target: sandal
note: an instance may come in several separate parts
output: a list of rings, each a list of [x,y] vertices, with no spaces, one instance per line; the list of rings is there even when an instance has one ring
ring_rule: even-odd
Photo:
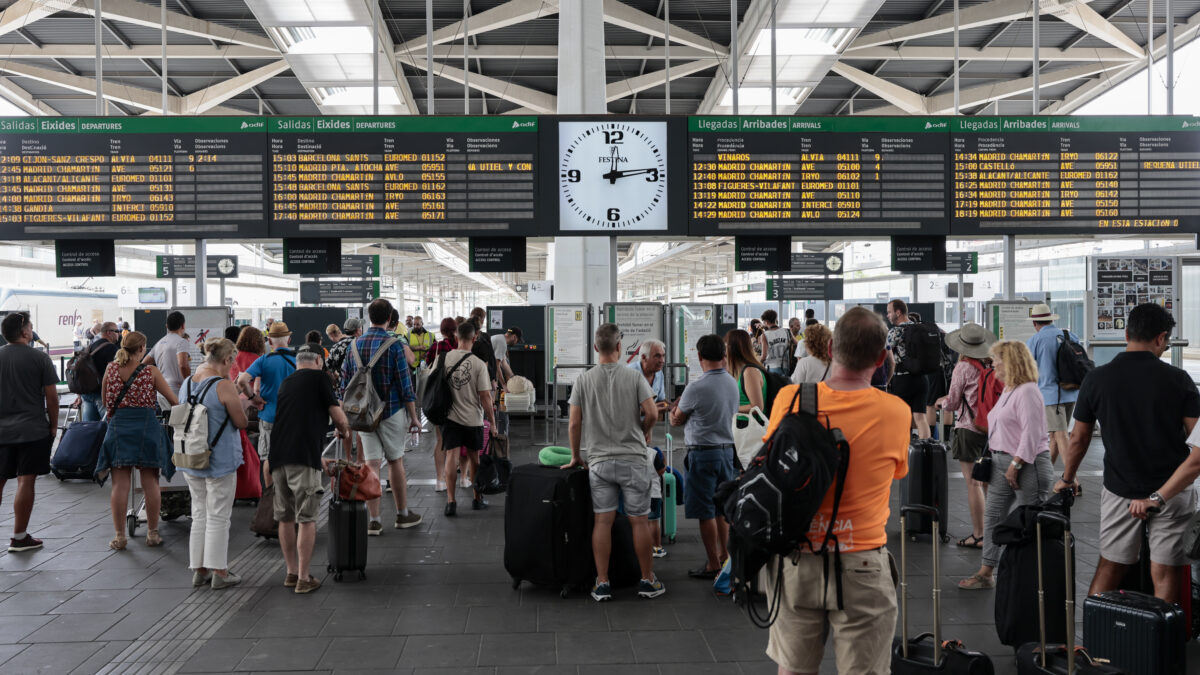
[[[973,534],[957,541],[957,546],[965,548],[983,549],[983,539]]]
[[[152,547],[162,546],[163,541],[157,529],[152,529],[148,531],[146,539],[146,545]]]
[[[127,545],[127,538],[122,534],[117,534],[109,544],[110,549],[118,551],[125,550]]]
[[[976,590],[991,589],[995,587],[996,583],[994,577],[984,577],[978,574],[974,574],[966,579],[961,580],[958,584],[959,588],[965,590]]]

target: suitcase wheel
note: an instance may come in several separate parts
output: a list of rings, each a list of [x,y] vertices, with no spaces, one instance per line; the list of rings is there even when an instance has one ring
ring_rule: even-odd
[[[336,582],[341,582],[343,579],[343,575],[340,571],[336,573],[335,572],[334,579]]]
[[[53,475],[59,480],[61,481],[65,481],[63,474],[56,470],[52,470]]]
[[[127,528],[129,536],[136,536],[137,524],[137,515],[127,515]]]
[[[569,598],[570,590],[570,586],[564,586],[560,592],[560,598],[565,599]]]
[[[512,581],[512,587],[514,590],[519,588],[521,584],[521,580],[518,578],[513,578]]]
[[[940,537],[941,543],[945,544],[949,542],[951,538],[949,534],[944,533],[940,535]]]
[[[672,535],[668,537],[668,542],[672,544],[676,543],[676,535]]]
[[[333,573],[334,571],[334,567],[330,564],[331,565],[327,565],[327,573]]]
[[[361,582],[362,581],[366,579],[365,571],[359,569],[358,574],[358,578]]]

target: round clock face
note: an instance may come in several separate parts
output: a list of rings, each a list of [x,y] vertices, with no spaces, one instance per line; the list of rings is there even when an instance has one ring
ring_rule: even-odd
[[[560,229],[565,230],[592,231],[617,230],[667,230],[667,198],[666,122],[592,121],[588,122],[563,122],[559,124],[560,170]]]
[[[222,258],[218,260],[217,269],[223,274],[231,274],[234,268],[234,261],[228,258]]]
[[[842,263],[841,258],[835,256],[831,256],[826,259],[826,268],[831,272],[838,272],[841,268]]]

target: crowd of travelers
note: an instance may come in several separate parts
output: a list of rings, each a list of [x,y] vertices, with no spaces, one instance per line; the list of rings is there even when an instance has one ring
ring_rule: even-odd
[[[594,521],[591,546],[597,572],[589,595],[599,602],[614,597],[608,569],[617,510],[629,517],[640,575],[636,594],[651,599],[667,592],[653,570],[661,549],[662,488],[653,435],[661,418],[682,429],[686,454],[685,516],[698,522],[705,558],[687,575],[711,581],[729,567],[731,536],[719,490],[747,470],[738,423],[759,415],[763,447],[802,405],[801,388],[815,387],[817,418],[840,431],[851,449],[839,500],[826,493],[803,546],[768,564],[767,596],[780,598],[778,617],[770,628],[768,654],[782,673],[816,673],[830,633],[840,673],[887,673],[898,612],[895,570],[886,532],[893,482],[908,474],[910,445],[949,434],[949,455],[962,470],[971,530],[957,545],[980,550],[979,570],[957,584],[964,591],[994,589],[1002,549],[994,532],[1014,506],[1041,504],[1057,492],[1083,496],[1077,477],[1098,423],[1104,432],[1103,486],[1097,499],[1100,518],[1099,563],[1089,591],[1115,590],[1140,555],[1146,530],[1155,596],[1179,601],[1184,533],[1196,507],[1194,482],[1200,473],[1200,395],[1189,374],[1162,361],[1176,323],[1169,311],[1156,304],[1140,304],[1128,313],[1126,350],[1073,386],[1064,386],[1060,350],[1079,337],[1054,325],[1059,317],[1042,303],[1029,312],[1035,333],[1028,341],[1002,340],[973,322],[945,335],[898,300],[889,301],[885,317],[862,307],[848,309],[831,328],[810,313],[781,324],[777,311],[767,310],[746,329],[699,337],[694,346],[702,372],[672,402],[663,372],[668,348],[656,340],[642,343],[637,360],[624,364],[622,327],[604,322],[594,332],[595,364],[572,385],[568,402],[570,458],[563,468],[587,467]],[[444,517],[458,517],[458,498],[470,496],[471,511],[490,506],[474,480],[489,438],[503,438],[509,429],[497,401],[513,374],[508,352],[523,336],[516,326],[488,338],[484,309],[441,321],[429,332],[418,315],[403,319],[387,300],[377,299],[358,317],[325,328],[329,350],[315,330],[295,349],[286,323],[239,327],[206,341],[198,366],[190,355],[184,314],[172,312],[156,345],[115,322],[100,322],[76,343],[101,375],[99,390],[82,394],[81,419],[109,421],[96,471],[112,477],[113,550],[130,545],[122,532],[133,471],[146,489],[147,546],[160,546],[158,473],[173,473],[172,445],[157,412],[196,401],[207,409],[209,434],[231,426],[232,432],[210,443],[211,456],[204,468],[182,467],[191,497],[190,567],[195,585],[223,589],[240,581],[229,567],[228,542],[236,472],[244,459],[239,434],[255,421],[264,485],[274,485],[273,509],[286,568],[285,585],[307,594],[322,584],[309,572],[324,474],[338,459],[356,456],[390,486],[397,530],[421,525],[422,515],[409,508],[405,459],[426,429],[419,396],[431,371],[442,370],[452,397],[445,423],[434,426],[435,491],[445,494]],[[48,473],[58,422],[58,377],[47,356],[30,348],[34,329],[25,313],[4,316],[0,368],[0,480],[17,479],[11,552],[32,551],[43,544],[27,531],[38,476]],[[382,410],[374,431],[352,432],[343,408],[356,373],[366,367]],[[825,557],[814,551],[836,536],[842,578],[832,594]],[[369,536],[383,535],[380,497],[367,501]],[[941,342],[935,368],[928,363],[922,331]],[[973,479],[972,467],[985,456],[993,463],[989,480]],[[329,433],[339,440],[340,456],[323,453]]]

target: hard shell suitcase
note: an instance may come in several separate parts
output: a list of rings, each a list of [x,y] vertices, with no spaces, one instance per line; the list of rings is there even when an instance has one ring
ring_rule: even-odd
[[[943,673],[947,675],[993,675],[994,667],[989,657],[979,652],[968,651],[960,640],[943,641],[941,636],[940,541],[940,528],[936,519],[937,513],[933,507],[923,505],[901,506],[901,529],[905,531],[906,521],[910,513],[922,513],[931,520],[933,547],[933,632],[921,634],[912,639],[908,638],[907,563],[907,541],[905,537],[901,537],[901,583],[899,589],[901,620],[901,636],[893,641],[891,672],[895,675],[919,675],[931,673]]]
[[[1121,590],[1100,593],[1086,598],[1084,602],[1084,641],[1095,656],[1105,658],[1131,675],[1183,675],[1187,670],[1185,633],[1188,629],[1183,610],[1178,606],[1147,594]]]
[[[1149,595],[1154,595],[1154,586],[1151,572],[1149,534],[1149,520],[1143,522],[1141,530],[1141,547],[1137,564],[1130,566],[1119,588],[1123,590],[1140,592]],[[1196,615],[1191,593],[1192,581],[1191,566],[1182,566],[1176,569],[1180,591],[1180,606],[1184,613],[1186,630],[1191,632],[1181,637],[1186,641],[1198,635],[1197,628],[1200,624]]]
[[[1074,557],[1073,553],[1074,545],[1069,518],[1061,513],[1042,511],[1036,514],[1036,542],[1039,609],[1038,613],[1039,641],[1026,642],[1017,649],[1017,661],[1018,675],[1119,675],[1124,671],[1093,659],[1084,649],[1075,647]],[[1043,535],[1042,526],[1044,522],[1054,522],[1064,530],[1061,550],[1072,552],[1063,555],[1066,595],[1063,609],[1066,617],[1065,630],[1065,644],[1046,644],[1047,625],[1046,606],[1047,585],[1044,572],[1045,568],[1046,539]]]
[[[665,454],[666,468],[662,477],[662,536],[671,543],[676,542],[677,532],[677,507],[676,498],[679,485],[672,470],[673,462],[673,436],[667,432],[666,437],[666,450]]]
[[[908,474],[901,480],[901,506],[923,505],[934,507],[943,543],[949,540],[949,534],[946,528],[948,521],[947,517],[948,501],[947,445],[938,441],[927,439],[913,441],[910,447],[908,460],[909,468]],[[908,527],[903,534],[915,541],[918,534],[931,534],[934,517],[923,513],[916,513],[908,523]]]
[[[341,581],[345,571],[357,571],[359,579],[365,579],[365,571],[367,560],[368,514],[365,500],[342,500],[339,496],[339,490],[331,487],[330,492],[332,496],[329,504],[328,525],[328,545],[329,563],[326,571],[334,574],[335,581]],[[340,484],[340,474],[332,482],[333,487]]]
[[[64,431],[50,463],[53,475],[60,480],[73,479],[95,480],[95,474],[98,457],[107,429],[107,423],[103,421],[90,421],[88,422],[72,422]]]

